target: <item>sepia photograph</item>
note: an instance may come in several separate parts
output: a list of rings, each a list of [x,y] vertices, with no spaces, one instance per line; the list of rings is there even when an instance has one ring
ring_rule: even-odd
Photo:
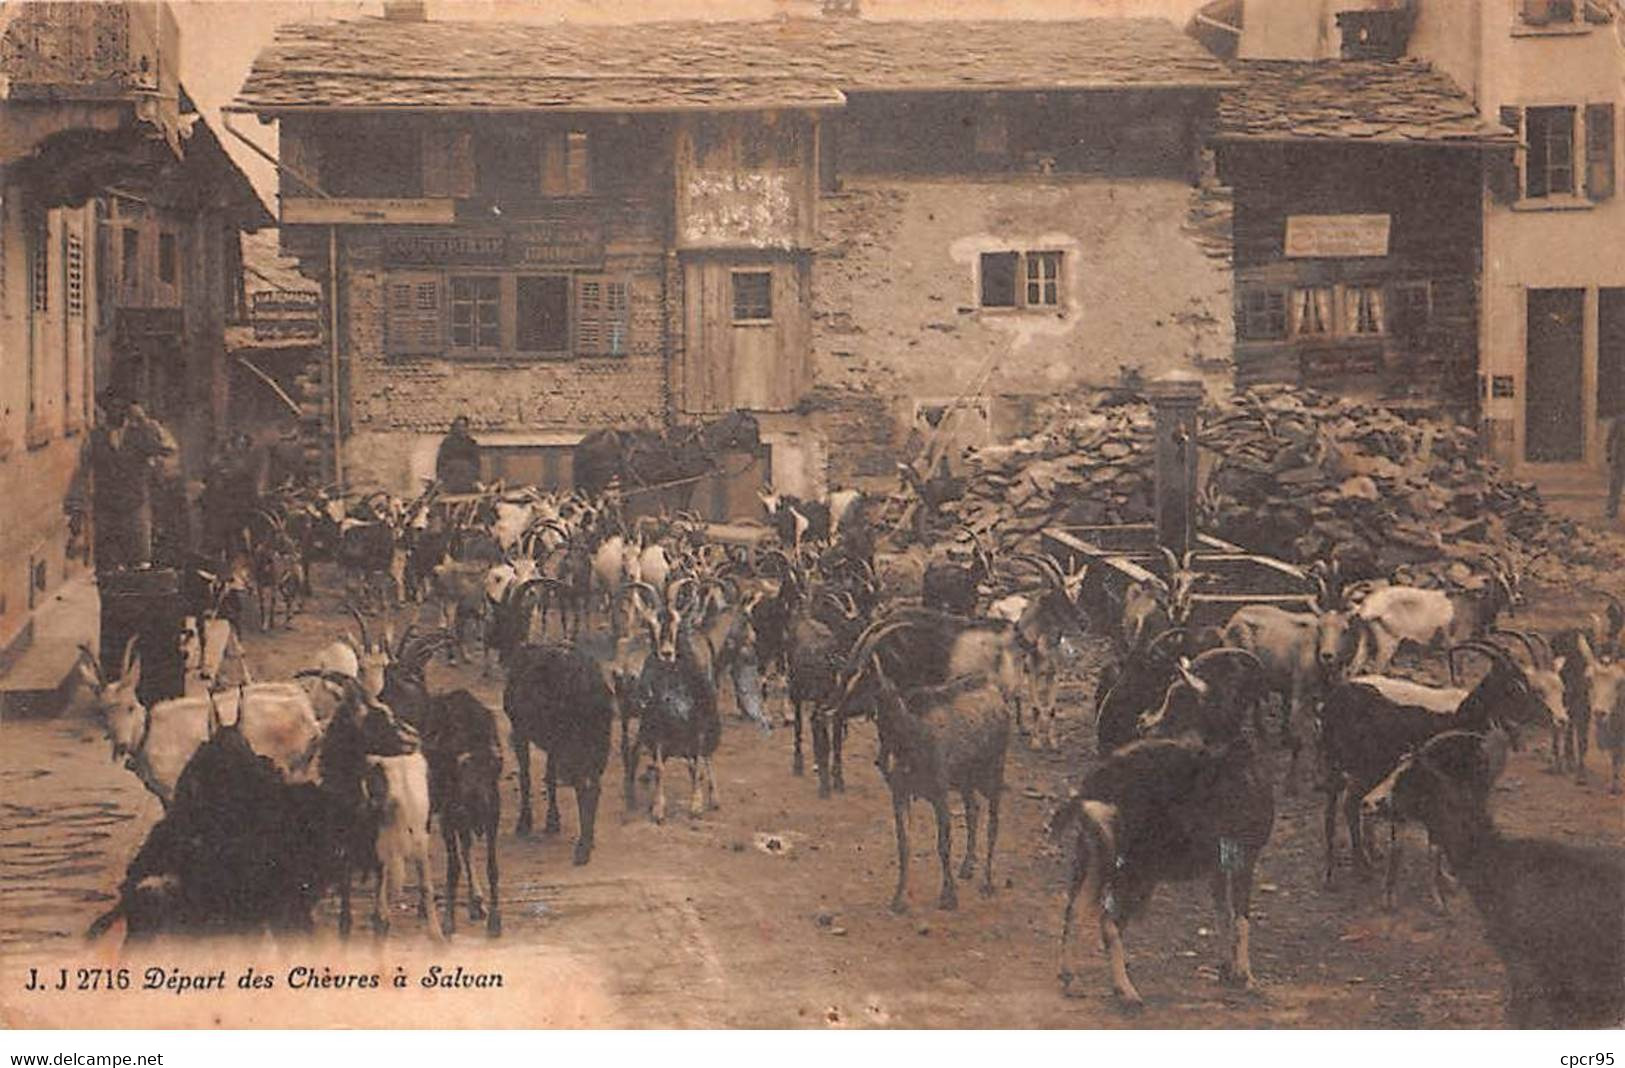
[[[838,1046],[883,1061],[953,1053],[952,1032],[1113,1031],[1048,1056],[1114,1057],[1176,1033],[1323,1031],[1319,1055],[1262,1045],[1252,1062],[1341,1061],[1386,1034],[1570,1032],[1486,1062],[1612,1067],[1625,1017],[1625,21],[1618,0],[6,0],[0,4],[0,1023],[13,1064],[164,1064],[165,1038],[91,1046],[88,1031],[383,1030],[408,1064],[474,1058],[399,1031],[939,1032],[932,1046]],[[296,1047],[274,1035],[199,1050],[280,1065]],[[733,1052],[783,1060],[771,1037]]]

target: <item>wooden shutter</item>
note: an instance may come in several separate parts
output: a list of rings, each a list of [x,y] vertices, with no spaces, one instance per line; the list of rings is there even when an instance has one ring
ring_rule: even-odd
[[[627,281],[603,276],[579,276],[576,283],[576,354],[583,357],[611,357],[626,356],[628,349],[629,290]]]
[[[1502,202],[1511,203],[1523,198],[1522,170],[1526,153],[1521,147],[1499,151],[1491,168],[1492,180],[1492,191]],[[1510,129],[1520,143],[1524,138],[1522,109],[1515,107],[1500,107],[1498,116],[1500,124]]]
[[[474,161],[471,132],[464,130],[442,129],[428,129],[423,132],[422,142],[423,190],[426,197],[466,197],[474,194]]]
[[[443,350],[442,330],[443,284],[439,275],[431,272],[394,272],[386,275],[384,289],[386,336],[385,350],[389,355],[414,355],[437,354]]]
[[[1615,111],[1613,103],[1586,105],[1585,112],[1585,158],[1586,192],[1591,200],[1602,200],[1613,196],[1615,189]]]

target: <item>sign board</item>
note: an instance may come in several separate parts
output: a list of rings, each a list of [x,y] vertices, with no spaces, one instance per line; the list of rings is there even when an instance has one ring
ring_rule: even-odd
[[[1285,255],[1290,258],[1346,258],[1387,256],[1389,251],[1390,215],[1290,215],[1286,219]]]
[[[384,261],[392,265],[477,265],[533,267],[601,266],[604,256],[603,224],[593,218],[526,220],[501,230],[480,229],[433,230],[390,233],[383,240]]]
[[[450,223],[455,221],[455,200],[446,198],[284,198],[281,203],[283,225],[356,225]]]

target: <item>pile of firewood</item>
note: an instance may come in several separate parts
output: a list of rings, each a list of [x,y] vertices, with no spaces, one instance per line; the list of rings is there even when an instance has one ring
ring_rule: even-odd
[[[964,497],[943,509],[1004,550],[1034,544],[1037,533],[1045,527],[1143,523],[1152,519],[1154,486],[1153,423],[1149,405],[1118,390],[1101,390],[1074,397],[1056,407],[1037,434],[1007,444],[972,450],[966,455],[967,477]]]
[[[1625,559],[1625,540],[1551,516],[1531,484],[1510,479],[1485,457],[1473,428],[1372,406],[1293,386],[1269,385],[1238,392],[1203,409],[1200,434],[1204,477],[1198,501],[1201,529],[1260,553],[1303,564],[1335,560],[1349,578],[1386,578],[1431,585],[1474,586],[1499,570],[1511,577],[1614,588],[1610,575]],[[1153,519],[1153,423],[1149,404],[1121,390],[1100,390],[1060,400],[1033,436],[967,453],[965,495],[944,510],[1003,551],[1033,547],[1042,528],[1147,523]]]

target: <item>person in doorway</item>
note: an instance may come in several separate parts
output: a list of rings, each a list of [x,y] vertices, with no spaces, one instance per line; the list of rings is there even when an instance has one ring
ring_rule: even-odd
[[[151,565],[153,550],[153,484],[163,478],[165,460],[172,460],[178,452],[173,439],[163,427],[148,417],[127,393],[109,389],[98,399],[102,417],[86,442],[79,479],[66,504],[71,519],[81,522],[88,503],[94,522],[94,561],[98,572]]]
[[[1625,487],[1625,413],[1613,418],[1607,445],[1607,455],[1609,463],[1609,493],[1607,507],[1607,516],[1611,519],[1618,519],[1622,492]]]
[[[469,431],[469,419],[464,415],[458,415],[452,422],[450,431],[443,439],[439,447],[436,464],[436,476],[445,492],[457,494],[474,492],[480,473],[480,447]]]

